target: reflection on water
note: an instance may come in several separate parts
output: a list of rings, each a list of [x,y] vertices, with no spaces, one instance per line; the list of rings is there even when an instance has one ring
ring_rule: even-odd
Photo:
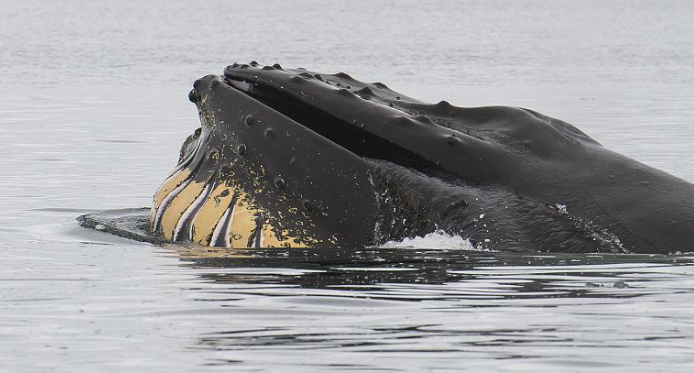
[[[72,224],[35,226],[47,236],[20,247],[2,244],[3,265],[0,274],[0,348],[13,353],[0,358],[0,365],[12,373],[27,365],[49,369],[60,363],[76,372],[109,371],[208,371],[223,370],[303,372],[312,371],[452,371],[554,371],[558,369],[629,371],[646,365],[660,367],[669,372],[687,372],[694,359],[691,353],[694,334],[691,307],[694,302],[694,256],[626,255],[516,254],[437,249],[230,250],[174,245],[159,247],[135,243],[94,231],[85,231]],[[41,353],[41,364],[33,361]]]
[[[178,247],[175,251],[192,268],[198,269],[201,277],[223,284],[269,284],[296,285],[304,288],[352,290],[365,292],[363,296],[370,299],[389,296],[379,291],[380,283],[404,289],[411,284],[451,286],[455,284],[456,291],[449,293],[454,298],[488,299],[529,297],[534,298],[593,296],[628,296],[640,293],[623,289],[641,287],[630,282],[649,281],[647,273],[662,273],[665,268],[691,264],[694,257],[655,255],[615,255],[521,254],[451,250],[418,250],[373,248],[343,250],[321,249],[271,249],[247,250],[198,247]],[[399,291],[394,298],[408,300]],[[427,286],[435,292],[440,288]],[[416,295],[412,300],[420,299]]]
[[[584,369],[609,367],[623,369],[646,362],[670,365],[674,371],[692,359],[672,360],[644,356],[635,362],[628,358],[655,348],[688,349],[694,328],[690,320],[676,320],[689,309],[687,304],[672,307],[672,303],[691,302],[694,298],[686,282],[692,282],[694,257],[642,255],[526,255],[465,251],[386,249],[350,250],[224,250],[195,247],[171,247],[173,251],[207,283],[205,287],[196,289],[198,301],[217,302],[235,325],[200,336],[199,348],[215,351],[223,365],[230,361],[245,362],[244,366],[268,363],[260,354],[277,354],[288,371],[301,371],[305,365],[354,371],[382,368],[382,360],[391,361],[393,370],[429,369],[432,362],[441,364],[441,369],[493,367],[485,358],[496,360],[515,359],[514,368],[494,368],[500,372],[546,364]],[[312,357],[297,359],[290,351],[302,351]],[[586,355],[594,356],[589,362],[579,357]],[[344,358],[334,363],[335,356]]]

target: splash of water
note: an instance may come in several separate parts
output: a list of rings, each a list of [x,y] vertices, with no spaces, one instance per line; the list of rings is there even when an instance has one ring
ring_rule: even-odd
[[[422,237],[405,238],[400,241],[389,241],[379,246],[379,248],[392,248],[415,249],[432,249],[434,248],[444,250],[477,250],[468,239],[455,235],[451,235],[440,230],[428,234]]]

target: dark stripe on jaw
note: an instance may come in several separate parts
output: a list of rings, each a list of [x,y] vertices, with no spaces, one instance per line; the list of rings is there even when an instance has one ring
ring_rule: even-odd
[[[228,237],[230,233],[230,227],[234,212],[234,207],[236,203],[238,198],[238,194],[234,193],[234,194],[225,212],[222,217],[213,230],[212,238],[211,238],[209,246],[212,247],[227,247],[230,245]]]
[[[191,172],[187,179],[184,181],[168,195],[164,199],[158,208],[155,217],[154,223],[152,226],[152,231],[159,233],[161,220],[174,197],[181,191],[194,179],[206,156],[205,154],[201,154],[197,150],[192,153],[196,156],[190,156],[191,160],[185,162],[173,173],[174,174],[187,165],[192,163]]]
[[[256,214],[254,220],[256,225],[249,237],[247,243],[247,247],[252,248],[260,248],[260,242],[262,234],[262,228],[263,220],[261,214]]]
[[[190,206],[183,214],[181,218],[183,220],[178,222],[173,240],[176,241],[189,241],[192,237],[192,223],[200,210],[216,185],[215,179],[216,173],[211,176],[202,192],[193,202]]]
[[[190,177],[184,181],[170,193],[165,197],[158,209],[156,213],[154,223],[152,227],[152,231],[160,233],[159,231],[162,218],[166,210],[176,195],[186,188],[190,183],[193,178]]]

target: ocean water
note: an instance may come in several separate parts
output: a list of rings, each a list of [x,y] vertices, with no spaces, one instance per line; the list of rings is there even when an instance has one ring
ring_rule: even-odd
[[[146,245],[83,229],[73,221],[80,214],[103,209],[149,206],[153,192],[175,164],[181,142],[199,124],[195,110],[186,97],[195,78],[220,71],[230,62],[254,60],[327,72],[345,71],[365,81],[382,81],[405,94],[434,102],[444,99],[461,106],[500,104],[527,107],[573,123],[609,148],[694,182],[694,3],[686,0],[589,0],[367,1],[307,0],[303,1],[73,0],[0,1],[0,335],[0,372],[277,372],[376,371],[691,372],[694,361],[694,256],[524,255],[472,251],[457,239],[434,236],[372,249],[334,250],[204,250],[198,247]]]

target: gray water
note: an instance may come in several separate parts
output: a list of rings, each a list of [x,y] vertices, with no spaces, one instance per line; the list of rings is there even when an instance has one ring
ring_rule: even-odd
[[[691,372],[694,364],[694,256],[517,255],[459,250],[453,241],[425,239],[408,248],[333,251],[315,250],[208,251],[186,246],[156,247],[81,229],[73,220],[80,214],[102,209],[148,206],[154,191],[175,163],[181,142],[198,124],[197,114],[186,96],[193,80],[234,62],[255,60],[328,72],[346,71],[362,80],[382,82],[413,97],[467,106],[497,104],[524,106],[573,123],[607,147],[694,182],[694,3],[686,0],[556,1],[279,1],[89,1],[0,1],[0,362],[0,372],[283,372],[374,371]]]

